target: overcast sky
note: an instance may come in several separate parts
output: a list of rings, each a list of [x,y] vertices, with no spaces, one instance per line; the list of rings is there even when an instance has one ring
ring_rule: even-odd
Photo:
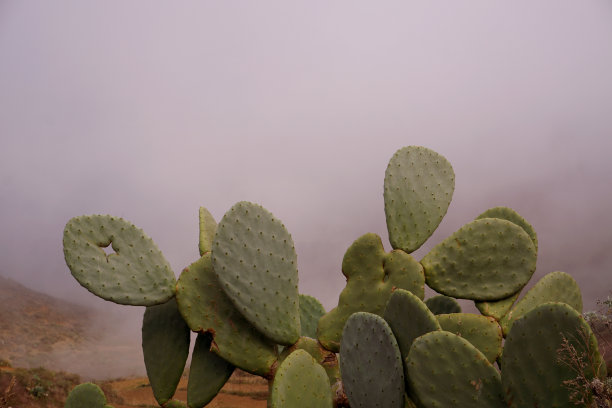
[[[382,197],[384,171],[391,155],[404,145],[424,145],[448,157],[456,172],[455,198],[441,227],[417,256],[489,207],[506,204],[531,221],[540,238],[537,278],[556,269],[571,273],[582,287],[587,309],[612,292],[612,4],[609,0],[491,1],[263,1],[253,2],[19,1],[1,0],[0,11],[0,273],[39,291],[94,305],[97,299],[74,281],[64,263],[61,242],[64,224],[75,215],[98,213],[122,216],[145,230],[165,254],[176,273],[198,258],[197,207],[206,206],[218,220],[238,200],[259,202],[285,223],[297,246],[301,291],[318,297],[329,311],[345,284],[339,268],[345,249],[364,232],[378,232],[389,251]]]

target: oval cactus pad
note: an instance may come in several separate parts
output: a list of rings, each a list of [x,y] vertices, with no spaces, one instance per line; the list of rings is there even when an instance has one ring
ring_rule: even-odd
[[[396,340],[389,326],[382,317],[367,312],[359,312],[352,315],[347,321],[343,331],[340,349],[340,369],[346,394],[351,407],[358,408],[378,407],[383,408],[403,408],[405,389],[402,357]]]
[[[239,202],[228,211],[219,223],[213,244],[212,255],[213,268],[223,289],[242,314],[262,333],[279,344],[291,345],[300,337],[300,328],[297,259],[292,238],[284,225],[269,212],[259,205],[247,202]]]
[[[494,366],[490,364],[482,353],[466,340],[452,333],[444,331],[435,331],[426,334],[416,339],[411,348],[406,363],[406,367],[411,395],[415,395],[418,407],[429,408],[454,407],[461,408],[469,407],[474,408],[504,408],[503,396],[500,375]]]
[[[536,250],[529,235],[519,226],[507,220],[488,218],[484,218],[466,224],[431,250],[421,261],[425,272],[426,283],[433,289],[447,296],[476,300],[497,300],[505,298],[517,292],[528,282],[535,270],[536,264]]]
[[[204,207],[199,207],[199,247],[200,255],[204,255],[206,253],[211,251],[212,247],[212,243],[216,232],[217,224],[213,217],[208,210]]]
[[[325,310],[321,303],[315,298],[311,296],[303,294],[299,294],[301,332],[301,336],[309,337],[314,339],[316,338],[318,322],[321,316],[325,315]]]
[[[415,251],[431,236],[445,215],[450,204],[454,190],[455,182],[454,172],[451,165],[444,157],[429,149],[418,146],[408,146],[397,151],[391,159],[385,172],[384,187],[384,199],[386,219],[390,243],[394,249],[401,249],[408,253]]]
[[[269,405],[272,408],[333,408],[332,394],[329,381],[325,371],[322,366],[318,364],[310,354],[304,350],[298,349],[290,354],[280,365],[273,381],[270,394]]]
[[[475,347],[492,363],[501,355],[502,349],[502,330],[498,323],[494,318],[470,313],[452,313],[448,314],[441,314],[436,316],[442,330],[456,334],[470,342]]]
[[[493,218],[504,219],[514,223],[521,227],[531,238],[537,252],[538,244],[537,235],[533,227],[521,216],[514,210],[507,207],[500,206],[498,207],[490,208],[478,216],[476,219],[489,218]]]
[[[85,407],[92,408],[106,408],[106,398],[102,390],[98,385],[91,383],[83,383],[78,385],[73,389],[70,392],[65,402],[64,408],[81,408]]]
[[[106,215],[92,215],[72,218],[66,225],[63,237],[63,244],[65,260],[72,274],[79,283],[94,294],[106,300],[121,304],[147,306],[164,303],[174,296],[175,277],[167,261],[152,240],[140,229],[123,219]],[[114,253],[107,254],[104,249],[111,246]]]

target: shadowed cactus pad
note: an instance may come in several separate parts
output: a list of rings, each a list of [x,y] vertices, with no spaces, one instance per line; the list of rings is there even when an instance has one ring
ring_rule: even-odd
[[[385,172],[384,187],[384,201],[389,240],[394,249],[401,249],[408,253],[415,251],[431,236],[445,215],[453,195],[455,183],[454,173],[451,165],[444,157],[429,149],[418,146],[408,146],[397,151],[391,159]]]
[[[342,264],[342,271],[348,281],[339,298],[338,306],[320,318],[318,326],[318,339],[325,348],[337,352],[345,323],[351,314],[362,311],[382,315],[384,309],[394,287],[409,290],[422,299],[424,295],[424,277],[421,265],[410,255],[400,250],[395,250],[389,253],[385,253],[380,237],[372,233],[368,233],[357,239],[348,249],[344,256]]]
[[[187,393],[188,404],[189,408],[199,408],[203,407],[207,404],[215,397],[234,371],[234,366],[210,351],[212,336],[207,333],[205,334],[198,334],[193,351],[189,374]]]
[[[217,226],[216,222],[208,210],[204,207],[199,207],[199,247],[200,255],[203,255],[208,252],[212,251],[212,243],[216,232]]]
[[[475,347],[492,363],[499,357],[502,351],[502,329],[494,318],[475,314],[463,313],[452,313],[450,314],[441,314],[436,316],[442,330],[456,334],[470,342]]]
[[[447,296],[441,295],[436,295],[426,300],[425,303],[426,305],[434,315],[452,313],[460,313],[462,309],[458,302],[453,298]]]
[[[517,300],[520,294],[520,291],[512,295],[507,298],[495,301],[481,301],[483,302],[476,301],[474,302],[476,307],[482,315],[492,317],[497,320],[500,321],[510,310],[515,301]]]
[[[66,225],[63,238],[63,244],[65,260],[73,275],[80,284],[96,295],[106,300],[121,304],[147,306],[164,303],[174,296],[175,277],[167,261],[152,240],[140,229],[120,218],[107,215],[92,215],[72,218]],[[111,246],[115,253],[107,254],[103,249]]]
[[[269,402],[271,408],[332,408],[333,404],[331,390],[329,381],[325,371],[313,358],[309,353],[304,350],[299,349],[291,353],[280,365],[272,384]]]
[[[501,366],[502,372],[502,380],[508,406],[514,408],[531,407],[546,408],[575,406],[569,401],[570,391],[562,382],[573,379],[578,375],[573,368],[564,365],[558,361],[559,353],[564,337],[584,356],[586,364],[584,371],[587,380],[597,377],[605,378],[605,364],[598,350],[597,342],[589,326],[577,311],[564,303],[545,303],[533,309],[515,322],[506,339]]]
[[[261,206],[247,202],[238,202],[226,213],[218,225],[212,252],[213,268],[223,289],[243,316],[261,332],[269,338],[281,345],[291,345],[299,338],[300,332],[297,257],[292,238],[282,223]]]
[[[91,383],[83,383],[72,389],[67,398],[64,407],[67,408],[103,408],[110,407],[106,405],[106,398],[103,392],[98,385]]]
[[[144,316],[142,330],[142,346],[147,374],[156,400],[162,405],[173,397],[184,369],[189,352],[190,342],[190,330],[178,311],[176,300],[173,298],[165,304],[147,307]]]
[[[441,329],[438,321],[435,316],[423,302],[415,295],[405,290],[397,289],[391,295],[388,302],[383,316],[391,328],[398,343],[403,358],[406,358],[413,342],[416,338],[431,331],[436,331]]]
[[[456,407],[461,408],[469,407],[474,408],[500,408],[504,406],[500,375],[496,368],[488,362],[484,355],[466,340],[452,333],[444,331],[434,331],[426,334],[416,339],[411,348],[406,363],[407,378],[410,392],[416,397],[417,406],[424,408]]]
[[[402,357],[397,343],[391,329],[382,317],[369,313],[359,312],[354,314],[348,319],[344,328],[340,350],[340,369],[343,379],[345,392],[352,408],[369,408],[373,407],[388,408],[403,408],[405,392]]]
[[[517,292],[529,281],[536,267],[536,253],[531,239],[522,228],[511,222],[499,219],[485,218],[468,223],[432,249],[421,261],[425,271],[426,282],[433,289],[448,296],[477,300],[497,300],[505,298]]]
[[[274,344],[255,329],[240,313],[221,288],[212,267],[211,254],[208,253],[188,267],[184,269],[177,283],[177,300],[180,312],[191,329],[196,332],[210,332],[213,336],[212,350],[227,361],[240,368],[251,373],[264,376],[271,375],[272,368],[277,359]]]
[[[564,272],[556,271],[546,275],[537,282],[516,304],[500,321],[504,334],[507,335],[510,331],[513,323],[534,308],[541,304],[551,302],[559,302],[566,303],[580,313],[582,313],[582,298],[580,289],[575,280],[568,274]]]
[[[299,294],[301,336],[306,336],[312,338],[316,338],[318,322],[321,316],[325,315],[325,309],[317,299],[309,295]]]

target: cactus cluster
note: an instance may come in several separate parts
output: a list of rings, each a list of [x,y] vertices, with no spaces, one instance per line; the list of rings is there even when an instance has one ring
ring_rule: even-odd
[[[88,290],[105,299],[122,304],[146,306],[142,328],[143,357],[155,398],[162,407],[186,406],[173,398],[190,349],[190,332],[198,333],[193,351],[186,404],[191,408],[204,407],[214,398],[236,367],[269,380],[269,408],[329,407],[570,407],[572,393],[564,384],[576,374],[558,361],[557,353],[565,341],[584,352],[586,377],[605,379],[607,372],[592,332],[582,318],[581,292],[570,274],[552,271],[519,299],[519,295],[535,271],[538,241],[534,229],[514,210],[504,207],[490,208],[445,239],[418,261],[411,254],[431,236],[445,215],[453,196],[455,175],[449,161],[434,151],[413,145],[399,150],[391,159],[384,178],[384,202],[391,252],[385,252],[379,235],[363,234],[348,248],[341,266],[347,281],[335,308],[327,313],[315,298],[299,293],[297,258],[292,238],[282,222],[258,204],[238,202],[217,223],[205,208],[200,208],[200,258],[183,270],[177,282],[162,254],[149,237],[127,221],[112,216],[96,215],[72,218],[65,227],[63,244],[66,262],[75,278]],[[97,388],[87,385],[76,388],[65,406],[90,399],[103,408],[106,403]],[[472,300],[481,314],[462,313],[456,298]],[[425,301],[425,284],[440,294]],[[109,255],[103,249],[111,244],[116,253]]]

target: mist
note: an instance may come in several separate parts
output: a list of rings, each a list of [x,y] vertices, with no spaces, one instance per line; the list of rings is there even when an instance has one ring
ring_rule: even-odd
[[[158,2],[8,1],[0,5],[0,274],[51,295],[101,309],[117,319],[116,331],[138,339],[141,314],[114,314],[117,307],[100,300],[78,285],[64,263],[61,242],[64,225],[72,217],[84,214],[110,214],[126,218],[153,238],[177,274],[198,257],[198,208],[205,205],[217,220],[238,200],[258,202],[283,221],[295,240],[300,276],[299,291],[319,298],[328,311],[335,306],[345,282],[340,269],[343,253],[355,239],[367,232],[378,233],[389,251],[382,198],[383,176],[388,161],[396,150],[407,145],[424,145],[447,157],[456,172],[456,190],[448,213],[437,231],[415,255],[419,259],[438,242],[488,208],[502,204],[516,210],[535,227],[540,245],[535,280],[554,269],[570,273],[581,286],[586,311],[595,308],[612,290],[612,221],[609,214],[612,201],[612,76],[612,5],[609,1],[421,2],[279,2],[236,3],[184,2],[180,5]]]

